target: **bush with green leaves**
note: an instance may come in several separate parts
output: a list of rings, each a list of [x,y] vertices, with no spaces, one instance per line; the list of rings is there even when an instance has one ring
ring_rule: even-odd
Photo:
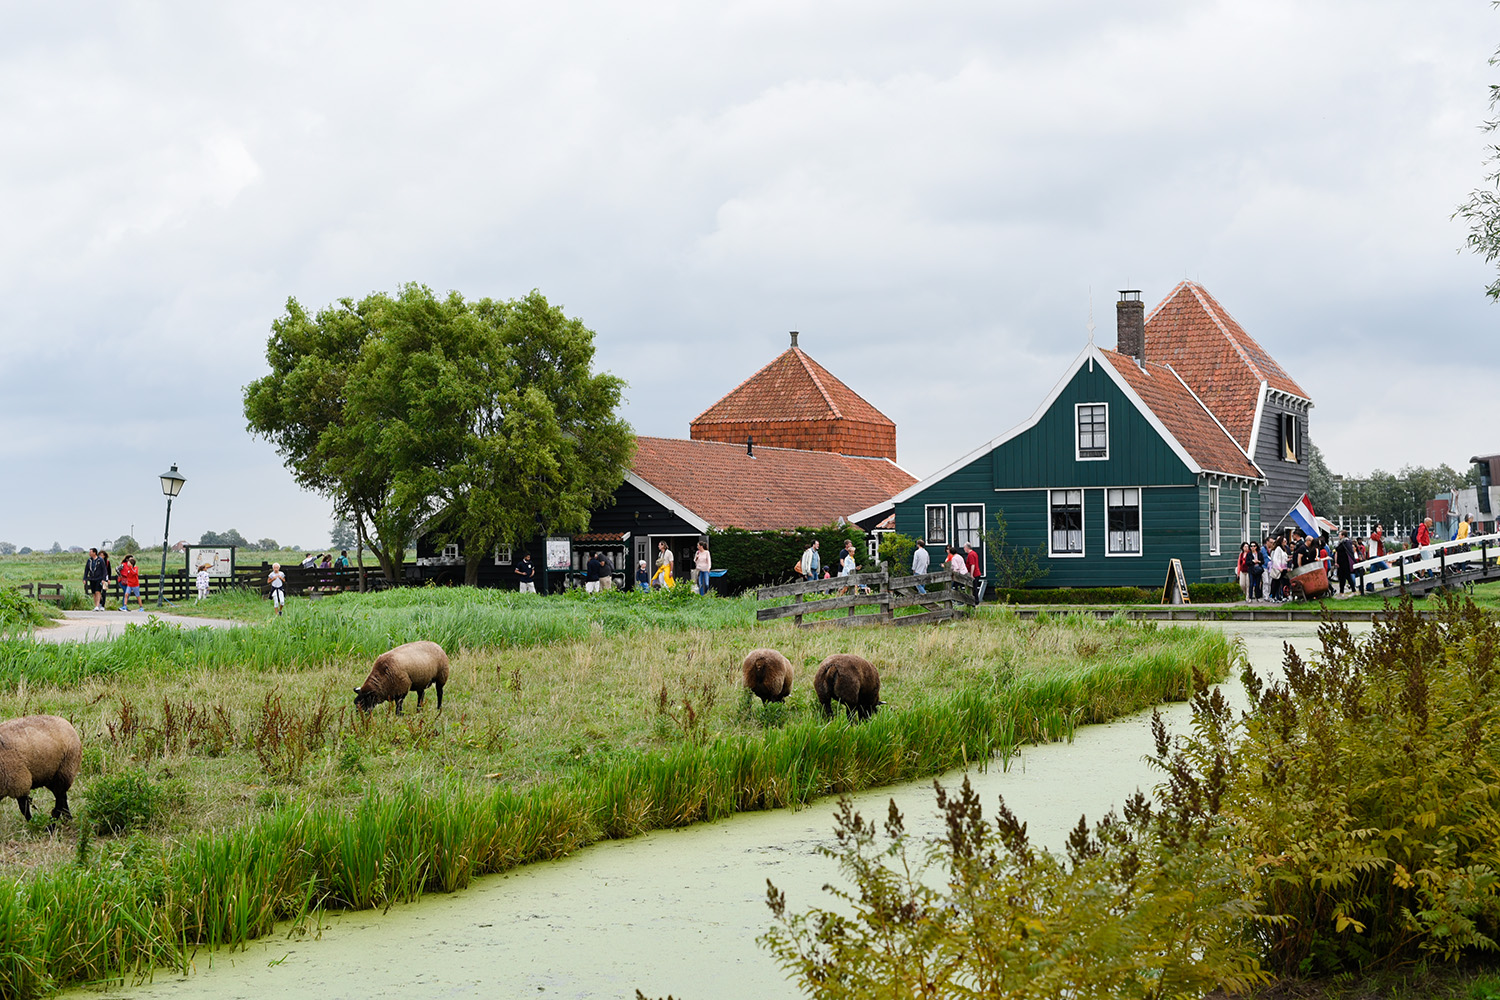
[[[0,636],[9,633],[21,633],[49,623],[49,617],[45,608],[36,600],[17,591],[6,588],[0,588]]]
[[[736,528],[709,531],[709,544],[714,567],[726,571],[722,588],[728,593],[737,593],[753,588],[787,582],[792,578],[792,567],[813,539],[820,543],[821,560],[824,567],[836,569],[835,561],[846,540],[854,541],[857,561],[863,571],[872,571],[875,567],[868,556],[864,531],[851,524],[784,531],[748,531]]]
[[[163,812],[168,798],[164,790],[152,782],[141,769],[134,769],[115,775],[101,776],[90,783],[87,793],[86,817],[88,826],[100,835],[117,834],[150,826]]]
[[[1228,711],[1195,713],[1194,736],[1183,748],[1201,774],[1224,747],[1233,747],[1225,811],[1258,861],[1254,874],[1262,911],[1254,924],[1270,968],[1281,974],[1316,974],[1395,966],[1421,959],[1452,960],[1475,952],[1495,950],[1500,933],[1500,625],[1470,601],[1443,599],[1434,620],[1420,619],[1408,598],[1360,641],[1340,622],[1320,628],[1321,654],[1307,662],[1288,646],[1282,680],[1267,683],[1248,669],[1243,676],[1253,707],[1244,717]]]

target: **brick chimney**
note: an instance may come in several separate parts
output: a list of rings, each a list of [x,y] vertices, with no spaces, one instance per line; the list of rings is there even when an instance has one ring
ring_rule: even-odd
[[[1117,308],[1117,351],[1131,356],[1140,362],[1145,360],[1144,306],[1139,290],[1121,290]]]

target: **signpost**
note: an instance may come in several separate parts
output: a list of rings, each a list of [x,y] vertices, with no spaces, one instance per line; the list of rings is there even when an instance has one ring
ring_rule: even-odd
[[[1169,562],[1167,574],[1163,589],[1160,603],[1165,604],[1185,605],[1190,603],[1187,581],[1179,558],[1172,558]]]

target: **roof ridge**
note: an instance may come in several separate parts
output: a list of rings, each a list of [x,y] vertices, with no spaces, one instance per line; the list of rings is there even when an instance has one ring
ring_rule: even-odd
[[[1202,286],[1195,283],[1185,282],[1215,325],[1229,342],[1232,348],[1242,361],[1263,383],[1268,381],[1266,374],[1244,348],[1239,339],[1225,324],[1221,312],[1243,331],[1243,326],[1228,313]]]
[[[1248,463],[1264,476],[1263,472],[1245,447],[1241,445],[1238,441],[1213,411],[1198,395],[1182,376],[1173,367],[1170,363],[1162,363],[1164,367],[1170,372],[1210,418],[1225,436],[1240,452],[1245,458]]]
[[[815,368],[822,368],[796,346],[787,349],[798,359],[829,407],[834,416],[839,419],[843,419],[844,415],[819,377]]]
[[[778,363],[789,352],[797,349],[789,348],[778,354],[760,368],[744,379],[728,392],[724,394],[690,422],[690,424],[699,421],[725,400],[735,395]]]

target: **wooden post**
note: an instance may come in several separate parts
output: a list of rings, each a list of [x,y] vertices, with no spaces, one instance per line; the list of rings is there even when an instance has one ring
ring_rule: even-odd
[[[794,616],[794,623],[796,627],[802,627],[803,619],[800,612]],[[800,593],[794,595],[794,603],[800,605],[803,601],[803,595]]]

